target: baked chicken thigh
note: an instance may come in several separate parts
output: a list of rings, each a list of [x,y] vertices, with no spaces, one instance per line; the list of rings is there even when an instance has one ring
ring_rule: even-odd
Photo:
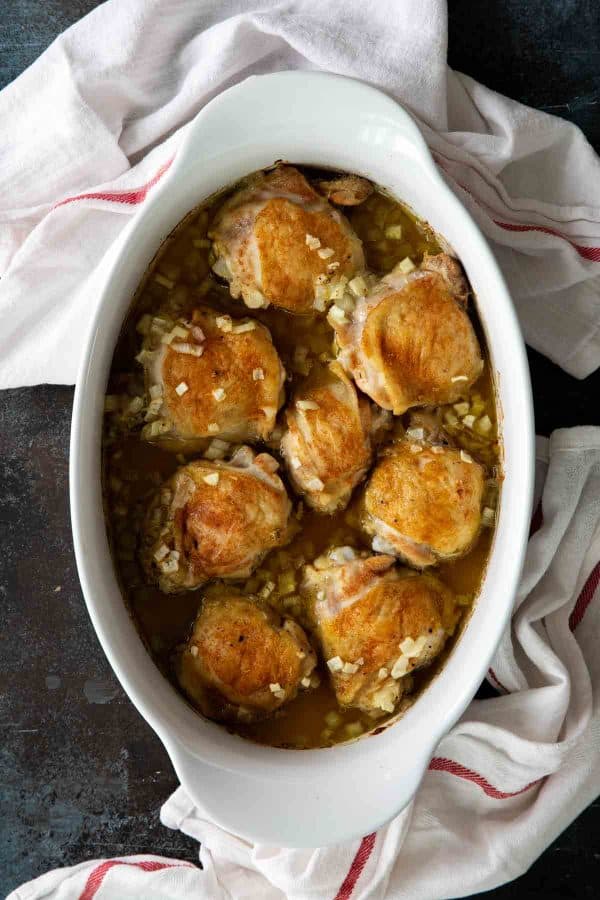
[[[316,664],[316,656],[302,628],[291,619],[282,617],[254,598],[245,596],[237,589],[224,585],[215,585],[206,591],[190,637],[179,655],[176,668],[179,682],[184,691],[206,716],[223,721],[251,721],[264,718],[295,697],[299,690],[310,687],[310,675]]]
[[[146,515],[141,557],[144,568],[151,581],[157,582],[161,590],[167,593],[195,589],[212,578],[238,579],[248,577],[269,550],[283,545],[289,537],[288,528],[291,505],[283,484],[276,473],[278,462],[265,452],[255,456],[250,447],[241,447],[228,462],[198,459],[180,467],[159,490]]]
[[[320,308],[317,288],[324,279],[333,283],[342,277],[347,281],[365,267],[361,243],[346,219],[312,188],[301,173],[291,166],[280,166],[270,172],[263,173],[250,181],[222,205],[209,232],[216,261],[213,266],[215,273],[228,280],[232,297],[241,298],[249,308],[258,308],[273,305],[293,313],[306,314]]]
[[[372,433],[383,428],[382,414],[373,412],[367,399],[359,396],[352,382],[338,363],[334,362],[327,367],[318,366],[298,389],[285,413],[287,426],[282,439],[281,446],[291,483],[313,509],[323,513],[331,513],[347,505],[354,488],[365,475],[372,458]]]
[[[466,310],[467,286],[458,263],[446,254],[425,257],[419,269],[410,270],[412,263],[403,261],[363,296],[356,300],[353,309],[347,310],[335,305],[329,310],[329,320],[335,331],[339,349],[338,358],[354,378],[358,386],[382,407],[398,415],[415,406],[448,404],[457,400],[479,377],[483,366],[481,350]]]
[[[175,438],[181,444],[192,444],[202,438],[215,437],[236,441],[266,439],[274,428],[277,412],[283,401],[284,370],[267,328],[253,319],[235,319],[207,307],[200,307],[194,310],[191,320],[171,321],[157,316],[152,322],[159,323],[145,336],[143,352],[138,357],[144,366],[150,401],[146,417],[149,423],[144,430],[143,436],[153,441]]]
[[[456,624],[456,606],[452,592],[436,578],[394,567],[395,559],[387,555],[371,556],[357,553],[348,547],[338,547],[306,567],[303,588],[311,599],[315,628],[338,701],[341,705],[355,707],[374,715],[393,712],[405,689],[404,676],[432,662],[443,647],[448,634]]]
[[[438,444],[429,444],[408,437],[386,448],[376,465],[364,490],[360,505],[362,527],[371,537],[373,550],[395,555],[417,568],[433,565],[442,560],[462,555],[470,549],[480,529],[482,504],[485,484],[485,469],[464,451]],[[423,429],[410,429],[420,433]]]

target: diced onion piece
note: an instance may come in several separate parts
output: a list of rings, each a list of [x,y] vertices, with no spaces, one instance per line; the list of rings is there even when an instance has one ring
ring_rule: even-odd
[[[450,380],[454,383],[459,382],[468,381],[468,376],[464,374],[453,376],[452,376]]]
[[[406,432],[407,436],[415,440],[424,440],[424,428],[409,428]]]
[[[343,674],[354,674],[358,671],[359,667],[356,663],[344,662],[342,669]]]
[[[323,490],[325,484],[317,477],[313,477],[307,481],[306,486],[309,490],[318,492]]]
[[[337,301],[342,299],[346,290],[346,285],[347,279],[341,279],[334,284],[330,286],[330,299]]]
[[[410,444],[409,448],[411,453],[416,454],[423,452],[423,447],[417,444]]]
[[[278,683],[269,683],[269,688],[272,693],[275,693],[282,690],[281,685]]]
[[[302,399],[295,402],[298,409],[305,410],[315,410],[319,409],[319,405],[317,402],[310,400]]]
[[[409,637],[406,637],[399,647],[403,656],[407,657],[408,659],[413,658],[418,656],[423,646]]]
[[[387,668],[383,667],[379,669],[378,674],[378,680],[383,680],[388,677],[389,672]]]
[[[478,419],[477,426],[478,430],[484,433],[488,433],[492,427],[492,423],[490,418],[487,414]]]
[[[158,562],[162,561],[170,552],[169,547],[163,543],[156,551],[154,554],[154,559]]]
[[[345,731],[348,737],[357,737],[364,732],[363,725],[359,722],[353,722],[345,725]]]
[[[128,405],[127,409],[127,413],[132,414],[136,414],[142,410],[144,405],[143,397],[138,396],[133,398]]]
[[[335,251],[331,248],[322,248],[317,251],[319,257],[324,260],[329,258],[334,255]]]
[[[221,316],[216,316],[215,323],[219,329],[225,332],[230,332],[233,326],[231,317],[228,315]]]
[[[212,422],[210,423],[209,423],[207,427],[207,431],[210,433],[218,433],[219,429],[219,427],[218,423]]]
[[[456,412],[459,416],[464,416],[468,414],[470,407],[468,402],[464,401],[453,405]]]
[[[348,321],[345,313],[343,309],[336,305],[333,305],[329,311],[328,318],[332,321],[337,324],[344,324]]]
[[[468,428],[472,429],[475,422],[475,416],[473,415],[465,415],[462,420],[464,425]]]
[[[385,237],[392,240],[402,240],[402,226],[399,224],[394,224],[389,226],[385,230]]]
[[[240,334],[252,331],[256,329],[256,323],[253,321],[248,321],[232,327],[232,332],[235,334]]]
[[[275,585],[273,581],[267,581],[261,590],[260,593],[261,598],[265,599],[270,596],[275,588]]]
[[[305,239],[306,245],[312,250],[316,250],[321,247],[320,239],[306,232]]]
[[[187,383],[183,381],[179,383],[175,389],[175,391],[178,396],[182,396],[184,394],[189,390],[189,385],[188,387]]]
[[[290,458],[290,463],[293,469],[297,469],[301,468],[302,464],[299,458],[294,456]]]
[[[203,481],[210,486],[214,486],[218,485],[220,476],[218,472],[213,472],[203,477]]]
[[[162,386],[158,384],[150,385],[149,392],[150,396],[153,401],[162,397],[163,391]]]
[[[327,268],[328,272],[334,272],[340,266],[340,262],[338,261],[333,261],[327,265]]]
[[[305,677],[301,679],[301,686],[305,688],[309,688],[311,684],[311,681],[309,677]]]
[[[276,692],[275,691],[274,695],[277,699],[281,701],[285,699],[285,690],[281,690]]]
[[[462,461],[468,464],[472,464],[473,463],[473,459],[472,458],[468,453],[461,449],[460,453],[460,457]]]
[[[170,346],[173,351],[178,353],[185,354],[197,357],[201,357],[204,351],[203,346],[189,343],[172,343]]]
[[[199,650],[198,646],[194,644],[190,648],[190,653],[193,657],[197,657],[199,654]]]
[[[231,272],[226,262],[222,257],[218,257],[213,264],[212,268],[216,275],[223,278],[228,279],[231,277]]]
[[[435,445],[431,447],[431,452],[437,455],[443,454],[445,451],[444,452],[444,447],[440,445]]]
[[[404,274],[408,274],[416,268],[413,262],[409,257],[405,257],[398,265],[399,270]]]
[[[154,281],[160,285],[170,290],[175,286],[175,282],[157,272],[154,276]]]
[[[327,660],[327,665],[330,671],[333,673],[342,671],[344,664],[342,660],[339,656],[336,656]]]
[[[331,711],[325,715],[324,720],[326,724],[329,728],[336,728],[341,724],[342,720],[340,715],[335,711]],[[336,659],[340,659],[337,656]]]
[[[445,420],[450,426],[454,427],[458,426],[459,422],[458,418],[453,412],[447,411],[444,416]]]
[[[220,402],[225,398],[226,394],[225,390],[222,388],[217,388],[212,391],[213,398],[218,402]]]
[[[484,526],[491,526],[494,524],[496,515],[494,510],[490,507],[485,507],[482,512],[481,520]]]
[[[296,587],[296,578],[293,570],[288,570],[278,575],[278,590],[281,595],[287,595],[293,593]]]
[[[390,674],[393,679],[398,679],[406,674],[408,670],[409,664],[409,659],[402,654],[395,662]]]
[[[341,298],[337,299],[336,304],[338,306],[347,313],[354,311],[356,304],[355,298],[346,291]]]
[[[252,373],[253,380],[256,381],[260,381],[264,380],[265,374],[264,375],[264,370],[261,368],[255,368]]]

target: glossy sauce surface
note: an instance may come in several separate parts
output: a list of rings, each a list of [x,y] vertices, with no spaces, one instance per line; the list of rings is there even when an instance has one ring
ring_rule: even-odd
[[[134,361],[142,340],[135,327],[143,313],[166,311],[184,316],[199,301],[235,315],[253,315],[269,327],[288,376],[287,396],[313,365],[322,365],[332,354],[333,333],[323,316],[295,317],[275,309],[248,311],[241,302],[232,300],[226,288],[209,275],[207,228],[221,197],[192,211],[162,245],[137,292],[115,351],[108,389],[109,399],[104,432],[104,478],[107,527],[123,595],[145,643],[162,672],[175,683],[172,657],[188,635],[202,597],[202,589],[168,596],[146,583],[137,559],[141,521],[153,492],[182,462],[202,454],[181,455],[179,447],[160,448],[139,438],[143,423],[135,415],[125,416],[121,409],[145,391],[140,366]],[[333,545],[345,544],[368,549],[368,538],[358,528],[352,502],[346,511],[330,516],[317,514],[294,499],[297,531],[289,546],[271,553],[251,578],[240,584],[250,594],[270,580],[277,584],[268,602],[306,626],[306,615],[297,587],[301,566]],[[255,724],[235,726],[238,732],[251,739],[276,746],[303,747],[326,746],[380,726],[385,720],[370,718],[356,710],[340,709],[321,663],[321,685],[315,690],[302,693],[273,717]],[[381,275],[409,255],[417,265],[425,251],[434,253],[440,250],[431,229],[393,199],[376,192],[363,204],[346,213],[363,242],[368,268]],[[463,428],[452,406],[442,412],[449,433],[456,443],[488,467],[490,503],[495,503],[500,476],[493,383],[486,363],[483,374],[466,399],[478,416],[489,415],[493,428],[485,435]],[[467,556],[440,564],[434,571],[457,593],[466,614],[479,589],[494,531],[485,527]],[[405,704],[410,704],[443,663],[454,642],[452,638],[435,664],[413,676],[414,690]],[[386,229],[397,224],[402,226],[402,240],[385,238]],[[474,321],[486,360],[484,339],[475,317]],[[275,443],[262,446],[277,456]]]

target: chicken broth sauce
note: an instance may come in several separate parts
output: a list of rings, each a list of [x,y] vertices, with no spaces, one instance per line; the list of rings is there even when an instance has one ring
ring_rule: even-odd
[[[115,350],[108,387],[103,445],[103,479],[107,528],[122,593],[146,646],[163,673],[178,687],[174,672],[174,656],[178,647],[188,638],[204,589],[166,595],[146,581],[137,557],[142,521],[151,495],[181,464],[201,455],[211,440],[200,441],[194,452],[183,454],[177,443],[160,447],[139,438],[144,424],[139,399],[144,393],[143,375],[134,360],[140,346],[139,323],[144,314],[186,316],[199,302],[236,316],[251,315],[268,326],[288,376],[285,388],[287,397],[314,366],[326,365],[333,357],[333,332],[323,315],[297,317],[278,309],[250,310],[230,297],[228,289],[210,275],[208,228],[226,193],[194,209],[163,243],[138,289]],[[401,702],[393,715],[375,719],[357,710],[339,707],[322,661],[319,665],[319,687],[302,692],[270,717],[260,722],[225,726],[250,739],[273,746],[303,748],[327,746],[377,728],[404,710],[441,668],[455,641],[452,637],[431,666],[404,677],[412,680],[412,690]],[[294,502],[295,535],[288,545],[269,554],[251,577],[238,583],[246,593],[264,593],[265,585],[273,586],[266,601],[284,615],[291,616],[307,629],[311,628],[299,589],[301,567],[331,547],[343,544],[369,550],[369,538],[358,527],[355,499],[346,510],[330,515],[318,515],[293,496],[282,465],[279,472]],[[425,253],[441,252],[432,230],[398,202],[377,191],[347,216],[363,243],[368,268],[382,275],[407,256],[418,264]],[[483,335],[471,306],[471,312],[486,362],[482,376],[459,403],[440,409],[442,422],[455,443],[486,465],[489,477],[487,503],[495,508],[500,478],[494,394]],[[491,547],[493,528],[483,527],[468,555],[435,566],[433,571],[460,597],[456,633],[460,631],[479,589]],[[260,445],[279,459],[277,441]],[[401,433],[406,416],[395,420],[395,432]]]

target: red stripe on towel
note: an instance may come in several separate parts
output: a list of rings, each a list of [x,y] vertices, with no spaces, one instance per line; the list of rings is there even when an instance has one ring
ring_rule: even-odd
[[[122,203],[130,205],[135,205],[141,203],[146,197],[150,189],[159,181],[169,168],[173,161],[174,156],[164,164],[148,182],[138,188],[131,189],[130,191],[116,192],[94,192],[86,193],[66,198],[56,204],[53,209],[76,201],[90,199],[101,200]]]
[[[507,799],[520,795],[539,783],[543,779],[538,779],[528,784],[524,787],[514,792],[509,792],[503,791],[495,787],[480,774],[452,760],[440,757],[434,757],[429,764],[429,770],[446,772],[462,779],[472,782],[481,788],[486,795],[494,799]]]
[[[580,623],[590,603],[593,598],[600,581],[600,561],[592,571],[585,584],[577,600],[569,618],[569,627],[573,632]]]
[[[79,900],[92,900],[100,888],[106,875],[113,867],[123,865],[135,867],[147,872],[154,872],[166,869],[180,867],[190,867],[191,863],[166,863],[155,861],[144,861],[128,862],[124,860],[106,860],[93,869],[88,878],[83,891],[80,896]]]
[[[362,840],[348,872],[334,900],[349,900],[356,884],[372,852],[375,842],[376,832],[365,836]]]
[[[596,262],[600,262],[600,247],[589,247],[581,245],[570,239],[568,235],[551,228],[545,226],[530,224],[520,224],[508,223],[493,219],[494,223],[505,230],[516,232],[538,232],[548,234],[562,239],[568,242],[577,252],[582,258]]]

